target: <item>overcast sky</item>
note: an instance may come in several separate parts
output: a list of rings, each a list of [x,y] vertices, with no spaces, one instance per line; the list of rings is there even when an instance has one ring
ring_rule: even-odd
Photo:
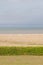
[[[34,24],[39,25],[43,25],[43,0],[0,0],[0,24],[31,24],[29,25]]]

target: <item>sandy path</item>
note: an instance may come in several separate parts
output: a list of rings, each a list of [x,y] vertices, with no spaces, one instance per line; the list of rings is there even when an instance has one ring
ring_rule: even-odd
[[[35,46],[39,45],[40,46],[41,45],[42,47],[43,43],[43,34],[0,34],[0,46],[33,46],[31,45]]]

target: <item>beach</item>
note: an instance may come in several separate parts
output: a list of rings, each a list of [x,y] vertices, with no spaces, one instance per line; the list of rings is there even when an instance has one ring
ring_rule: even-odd
[[[37,45],[35,46],[40,45],[42,46],[43,44],[43,34],[0,34],[0,46],[29,46],[33,45],[33,46]]]

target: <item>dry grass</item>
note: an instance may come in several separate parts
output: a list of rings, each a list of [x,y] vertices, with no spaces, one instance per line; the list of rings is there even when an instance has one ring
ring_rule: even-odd
[[[0,56],[0,65],[43,65],[43,56]]]

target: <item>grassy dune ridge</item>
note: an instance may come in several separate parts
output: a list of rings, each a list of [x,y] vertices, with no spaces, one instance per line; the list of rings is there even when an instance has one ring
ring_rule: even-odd
[[[6,56],[7,54],[7,56],[14,55],[38,55],[36,56],[42,55],[43,57],[43,47],[0,47],[0,53],[1,57],[2,55]]]

